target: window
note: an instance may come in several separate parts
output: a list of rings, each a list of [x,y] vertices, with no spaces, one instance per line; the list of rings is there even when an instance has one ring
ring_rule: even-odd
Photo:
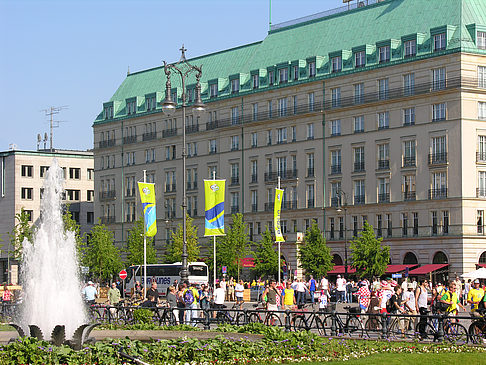
[[[278,128],[277,131],[277,144],[287,143],[287,128],[285,127],[283,128]]]
[[[269,130],[267,132],[267,145],[271,145],[272,143],[272,132],[273,131]]]
[[[314,177],[314,164],[315,158],[314,153],[308,153],[307,156],[307,177]]]
[[[287,170],[287,158],[285,157],[278,157],[277,160],[277,176],[284,177],[285,177]]]
[[[352,216],[353,226],[353,237],[357,237],[358,233],[358,216]]]
[[[235,125],[239,123],[239,109],[238,107],[235,107],[231,108],[231,124],[234,125]]]
[[[310,77],[315,77],[316,75],[316,64],[313,60],[313,62],[309,62],[308,66],[309,76]]]
[[[361,204],[365,204],[365,180],[357,180],[355,181],[354,182],[354,204],[356,205]]]
[[[79,201],[80,199],[80,190],[78,190],[66,189],[66,194],[68,202],[69,201]]]
[[[49,166],[40,166],[40,176],[42,179],[45,175],[45,174],[49,168]],[[90,169],[88,169],[88,178],[89,180],[93,180],[94,174],[94,169]],[[90,170],[92,172],[90,176]],[[91,179],[90,177],[91,175]]]
[[[109,106],[105,106],[104,109],[104,119],[109,119],[113,118],[113,106],[111,105]]]
[[[390,60],[390,46],[382,46],[384,47],[379,47],[379,63],[383,63],[391,61]]]
[[[284,83],[288,82],[288,68],[281,68],[283,69],[279,69],[279,83]]]
[[[287,107],[287,103],[288,99],[286,98],[282,98],[278,99],[278,113],[279,117],[283,117],[287,115],[287,111],[288,111]]]
[[[307,208],[314,208],[315,206],[315,199],[314,192],[315,192],[314,188],[314,184],[311,184],[307,185]]]
[[[432,69],[433,86],[433,90],[440,90],[445,89],[446,85],[446,71],[445,67],[441,67],[443,68]]]
[[[447,196],[447,175],[445,171],[440,171],[442,172],[436,172],[432,174],[432,189],[430,193],[430,198],[433,199],[437,199],[446,198]]]
[[[339,107],[341,104],[341,88],[339,87],[337,88],[335,88],[331,89],[332,99],[332,107]]]
[[[335,150],[331,151],[331,174],[340,174],[341,172],[341,150]]]
[[[297,95],[296,95],[292,97],[293,99],[293,113],[296,114],[297,114],[299,109],[298,106],[298,99]]]
[[[359,104],[363,103],[364,99],[364,85],[363,83],[359,83],[354,85],[354,102],[355,104]]]
[[[254,74],[253,76],[252,74],[252,85],[253,89],[257,89],[259,86],[259,76],[258,74]]]
[[[477,233],[480,234],[484,234],[484,210],[477,210],[477,214],[476,218],[477,224]]]
[[[165,192],[175,192],[176,190],[176,175],[175,171],[166,171],[165,174]]]
[[[406,237],[407,235],[408,237],[408,213],[402,213],[402,236]]]
[[[135,100],[131,100],[126,102],[127,112],[128,115],[137,113],[136,112],[136,102]]]
[[[381,202],[389,202],[390,200],[390,194],[389,187],[390,189],[389,182],[389,178],[379,178],[378,181],[378,201]]]
[[[258,146],[258,134],[257,132],[253,132],[252,134],[251,132],[251,147],[254,148]]]
[[[145,100],[146,108],[147,111],[154,110],[156,109],[156,100],[155,96],[147,96]]]
[[[438,137],[435,137],[431,139],[431,156],[430,163],[433,164],[442,163],[447,162],[447,149],[446,136],[442,136]]]
[[[405,41],[404,44],[404,54],[405,58],[410,57],[412,57],[416,55],[416,40],[411,40],[409,41]]]
[[[210,98],[217,97],[218,95],[218,85],[216,84],[210,84]]]
[[[295,65],[297,66],[293,66],[293,78],[294,80],[298,80],[299,76],[299,66]]]
[[[478,119],[486,120],[486,102],[478,102]]]
[[[315,103],[315,95],[313,92],[308,94],[308,105],[309,111],[314,111]]]
[[[308,140],[313,139],[314,139],[314,125],[313,123],[309,123],[308,125],[307,123],[307,138]]]
[[[339,120],[332,120],[331,123],[331,136],[336,136],[341,135],[341,121]]]
[[[403,154],[403,167],[408,167],[417,165],[416,164],[416,141],[414,140],[406,140],[408,141],[404,141],[403,146],[404,147]]]
[[[92,169],[88,168],[87,171],[87,179],[89,180],[93,180],[94,178],[94,169]]]
[[[87,201],[93,201],[94,199],[94,190],[87,190]]]
[[[433,116],[433,121],[441,121],[446,119],[446,103],[441,103],[437,104],[433,104],[432,110]]]
[[[446,47],[446,33],[441,33],[433,36],[433,48],[434,52],[437,51],[444,50]]]
[[[268,118],[272,118],[273,114],[273,112],[272,101],[270,100],[267,105],[268,105]]]
[[[364,132],[364,116],[362,115],[360,116],[358,116],[354,117],[354,133],[357,133]]]
[[[410,74],[405,74],[403,77],[404,95],[407,96],[414,95],[415,83],[415,77],[414,73],[408,73]]]
[[[334,217],[330,218],[329,219],[329,228],[330,226],[329,237],[330,239],[334,239],[335,235],[335,221]]]
[[[251,163],[251,182],[254,183],[258,181],[258,164],[257,160],[252,160]]]
[[[258,103],[253,103],[252,106],[252,119],[253,121],[257,121],[258,119]]]
[[[342,69],[342,60],[341,56],[336,56],[338,57],[333,57],[331,60],[331,72],[333,73],[340,72]]]
[[[217,140],[215,139],[210,139],[209,142],[209,154],[212,154],[217,153]]]
[[[449,211],[443,211],[442,224],[442,234],[447,235],[449,232]]]
[[[477,47],[480,49],[486,49],[486,32],[478,31],[477,32]]]
[[[94,222],[94,212],[89,211],[86,216],[87,224],[93,224]]]
[[[33,198],[33,188],[26,188],[22,187],[21,190],[21,199],[26,200],[32,200]]]
[[[238,185],[239,183],[239,164],[237,163],[233,163],[230,165],[231,171],[231,185]]]
[[[234,214],[239,212],[239,192],[232,192],[231,195],[231,214]]]
[[[385,129],[389,128],[389,112],[382,112],[378,113],[378,129]]]
[[[357,147],[353,149],[354,155],[354,172],[360,172],[365,170],[365,153],[364,148],[362,145],[361,147]]]
[[[238,93],[240,88],[240,80],[238,79],[234,79],[232,80],[231,81],[231,93]]]
[[[215,178],[217,175],[217,166],[208,166],[208,177],[212,179],[216,179]]]
[[[377,237],[382,237],[382,231],[383,227],[382,216],[383,215],[380,214],[376,215],[376,219],[377,233]]]
[[[378,147],[378,169],[389,169],[389,143],[385,143],[383,144],[379,144]]]
[[[231,136],[231,151],[239,150],[239,136],[237,135],[235,136]]]
[[[437,235],[438,231],[438,222],[437,211],[433,211],[431,212],[432,224],[432,235]]]
[[[24,177],[33,177],[33,166],[29,165],[22,165],[21,168],[21,176]]]
[[[478,145],[477,160],[482,162],[485,161],[486,161],[486,137],[485,135],[481,135],[479,136],[478,137]]]
[[[486,197],[486,171],[479,171],[478,174],[478,181],[477,196],[480,197]]]
[[[486,88],[486,66],[478,66],[478,87],[481,88]]]
[[[339,237],[340,239],[344,238],[344,219],[343,217],[339,217]]]
[[[355,53],[355,68],[357,68],[364,67],[366,63],[366,55],[365,51],[360,51]]]
[[[257,212],[258,210],[258,191],[256,190],[252,190],[251,193],[251,198],[252,212]]]
[[[378,96],[379,100],[384,100],[388,98],[389,85],[389,81],[388,78],[384,78],[386,79],[382,79],[378,80]]]
[[[291,126],[291,134],[292,142],[295,142],[296,140],[296,126]]]
[[[273,85],[274,83],[274,73],[273,71],[269,71],[268,76],[269,81],[269,85]]]
[[[403,125],[406,126],[414,125],[415,123],[415,107],[410,107],[412,108],[407,108],[403,110]]]

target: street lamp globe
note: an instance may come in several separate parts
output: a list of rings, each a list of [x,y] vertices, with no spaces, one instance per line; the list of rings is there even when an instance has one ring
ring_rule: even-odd
[[[162,104],[162,110],[165,115],[169,116],[169,117],[173,115],[176,109],[176,104],[170,99],[170,95]]]

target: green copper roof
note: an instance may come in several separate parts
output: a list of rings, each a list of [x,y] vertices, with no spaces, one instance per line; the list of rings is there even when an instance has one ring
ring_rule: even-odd
[[[260,69],[265,70],[276,65],[280,66],[292,63],[301,65],[299,82],[307,80],[305,60],[310,58],[317,59],[317,78],[333,77],[337,74],[330,74],[330,65],[329,54],[343,52],[343,71],[361,72],[352,68],[352,50],[360,47],[367,50],[367,66],[378,65],[376,45],[390,44],[392,48],[392,61],[402,61],[413,62],[413,57],[404,61],[401,38],[419,33],[417,49],[419,55],[432,55],[433,32],[447,31],[447,51],[468,51],[486,53],[477,49],[475,42],[474,29],[486,29],[486,0],[388,0],[360,8],[270,31],[263,41],[190,59],[191,64],[203,66],[202,87],[203,99],[208,99],[208,82],[219,78],[227,81],[218,83],[220,89],[217,97],[232,97],[228,85],[229,76],[240,73],[249,75],[253,71]],[[125,100],[134,97],[143,97],[147,94],[158,92],[158,103],[165,97],[165,76],[162,66],[128,75],[110,100],[115,103],[114,118],[126,118]],[[264,90],[268,87],[267,74],[264,70],[260,75],[260,89]],[[240,93],[259,92],[253,90],[250,84],[252,79],[242,84]],[[179,77],[172,77],[172,88],[178,87]],[[145,112],[143,100],[139,105],[138,114]],[[100,113],[95,122],[104,122],[103,113]],[[196,80],[189,80],[189,85]]]

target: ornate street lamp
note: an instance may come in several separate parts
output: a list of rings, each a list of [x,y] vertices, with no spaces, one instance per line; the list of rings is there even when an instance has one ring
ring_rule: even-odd
[[[337,192],[337,193],[339,197],[338,203],[338,207],[336,209],[337,212],[341,212],[344,211],[344,236],[345,240],[344,249],[345,257],[344,261],[345,267],[345,275],[344,275],[347,280],[348,276],[348,270],[347,249],[347,197],[345,193],[345,192],[340,189]],[[341,197],[343,198],[344,202],[342,205],[342,201]]]
[[[188,279],[188,261],[186,227],[187,207],[186,184],[186,131],[185,127],[186,119],[186,79],[188,75],[194,72],[196,73],[195,101],[193,104],[193,110],[196,117],[200,115],[207,109],[201,98],[201,90],[200,79],[202,75],[202,66],[197,67],[192,65],[186,60],[185,53],[186,50],[182,44],[181,51],[181,58],[176,64],[167,64],[164,60],[164,71],[167,77],[166,86],[166,93],[165,100],[162,104],[163,113],[170,116],[175,112],[177,104],[171,97],[171,80],[170,82],[171,73],[174,72],[180,76],[182,84],[182,134],[183,138],[182,143],[182,200],[183,222],[183,244],[181,278],[182,283]]]

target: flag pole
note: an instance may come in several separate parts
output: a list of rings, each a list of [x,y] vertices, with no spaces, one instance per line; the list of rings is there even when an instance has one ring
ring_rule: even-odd
[[[278,282],[280,286],[281,280],[281,269],[280,271],[281,265],[281,248],[280,241],[279,239],[277,243],[278,245]],[[276,188],[280,189],[280,176],[278,176],[278,187]],[[275,202],[274,203],[275,205]]]
[[[144,260],[143,264],[144,268],[144,296],[146,296],[147,288],[147,272],[146,253],[146,228],[145,213],[144,215],[144,230],[143,228],[144,236]],[[143,170],[143,182],[146,183],[146,170]]]
[[[216,237],[217,236],[213,235],[213,293],[216,287],[217,265],[216,267]],[[212,174],[213,180],[215,180],[215,172],[213,169]]]

